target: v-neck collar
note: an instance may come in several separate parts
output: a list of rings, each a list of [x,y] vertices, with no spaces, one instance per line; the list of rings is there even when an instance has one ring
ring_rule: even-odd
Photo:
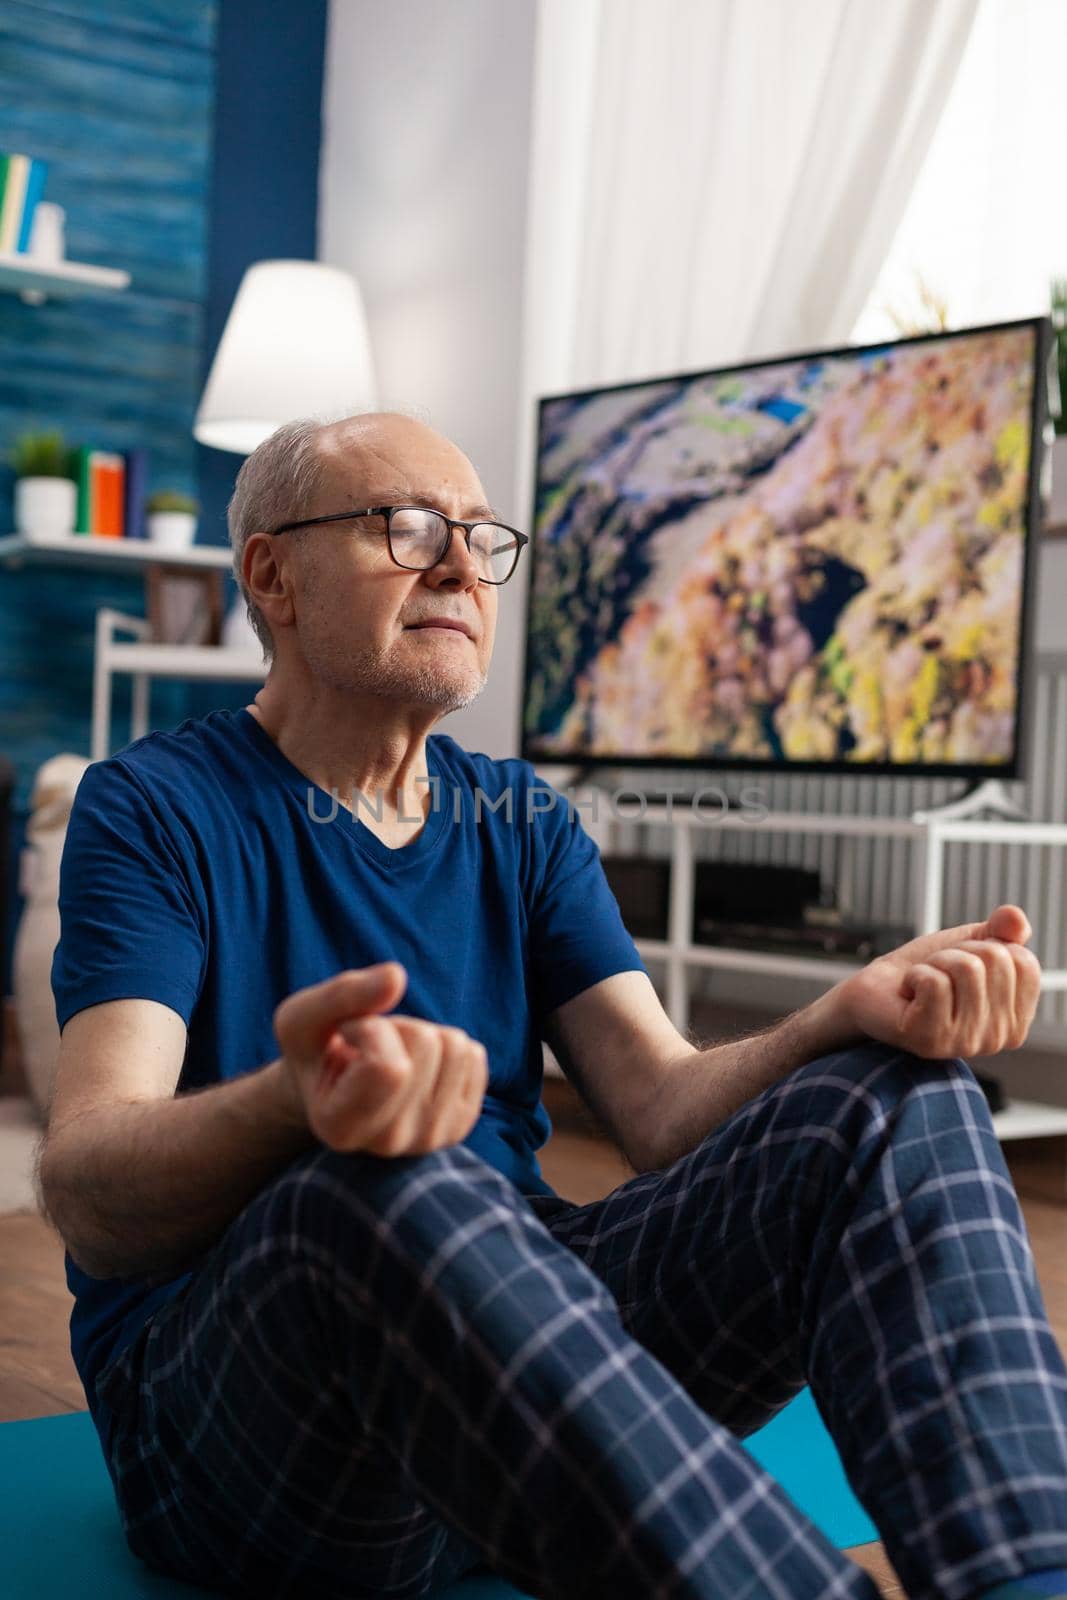
[[[334,816],[335,796],[314,783],[289,760],[254,716],[243,707],[236,711],[234,724],[275,771],[288,789],[299,801],[319,830],[330,835],[342,834],[358,849],[380,865],[394,871],[414,866],[433,850],[441,835],[450,809],[441,764],[431,736],[426,742],[427,760],[431,780],[430,789],[431,809],[422,830],[409,842],[396,848],[388,846],[356,815],[337,802]]]

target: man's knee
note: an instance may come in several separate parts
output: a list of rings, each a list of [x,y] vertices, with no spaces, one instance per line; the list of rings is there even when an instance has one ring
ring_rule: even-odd
[[[977,1088],[977,1081],[968,1062],[962,1058],[924,1058],[903,1047],[866,1038],[839,1050],[812,1060],[798,1070],[800,1074],[834,1076],[855,1081],[886,1082],[894,1084],[903,1090],[928,1082],[941,1083],[959,1078]]]
[[[835,1096],[841,1118],[852,1112],[872,1114],[879,1123],[898,1121],[905,1108],[922,1098],[921,1123],[930,1133],[962,1121],[989,1127],[990,1114],[987,1100],[970,1064],[963,1058],[924,1058],[906,1049],[868,1038],[847,1048],[809,1062],[794,1075],[821,1099],[827,1092]]]
[[[325,1320],[335,1326],[337,1308],[378,1329],[394,1315],[409,1319],[415,1298],[466,1308],[491,1303],[518,1272],[526,1272],[544,1290],[548,1257],[552,1287],[574,1307],[595,1305],[600,1313],[617,1319],[618,1308],[610,1292],[577,1255],[553,1239],[514,1183],[464,1145],[451,1145],[425,1154],[392,1158],[320,1148],[292,1164],[271,1191],[259,1223],[259,1238],[270,1234],[288,1264],[297,1266]]]
[[[364,1151],[344,1152],[323,1145],[296,1160],[275,1183],[274,1197],[293,1233],[337,1246],[364,1249],[366,1238],[390,1229],[408,1237],[433,1238],[447,1228],[461,1225],[478,1211],[489,1207],[528,1208],[518,1190],[501,1174],[463,1144],[452,1144],[429,1152],[398,1156],[383,1156]]]

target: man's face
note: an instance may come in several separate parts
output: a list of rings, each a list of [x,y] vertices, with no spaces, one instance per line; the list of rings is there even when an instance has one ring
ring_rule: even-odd
[[[294,598],[299,648],[314,676],[332,689],[373,694],[444,714],[470,703],[485,685],[495,634],[497,588],[481,582],[460,529],[455,529],[445,557],[429,571],[410,571],[397,566],[389,555],[384,516],[359,521],[321,524],[308,530],[296,555],[299,579]],[[322,515],[369,506],[421,504],[466,521],[492,515],[481,484],[468,459],[449,441],[422,424],[400,417],[385,417],[336,431],[326,444],[330,475],[311,515]],[[443,625],[458,622],[464,631]]]

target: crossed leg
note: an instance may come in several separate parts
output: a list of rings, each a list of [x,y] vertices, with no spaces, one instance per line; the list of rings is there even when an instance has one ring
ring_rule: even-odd
[[[591,1206],[564,1208],[560,1200],[530,1198],[537,1215],[612,1289],[626,1330],[666,1367],[705,1411],[742,1438],[764,1425],[807,1382],[837,1446],[851,1485],[880,1531],[890,1560],[911,1600],[962,1600],[1021,1573],[1067,1564],[1067,1369],[1048,1323],[1024,1221],[980,1085],[964,1061],[928,1061],[872,1043],[808,1064],[755,1098],[666,1173],[642,1175]],[[701,1547],[715,1560],[717,1534],[709,1527]]]
[[[400,1160],[319,1150],[291,1165],[238,1216],[178,1300],[165,1307],[100,1381],[117,1418],[111,1465],[129,1546],[152,1565],[235,1595],[419,1596],[482,1562],[541,1597],[875,1598],[873,1581],[832,1546],[740,1444],[809,1382],[851,1477],[913,1599],[960,1600],[1006,1577],[1067,1560],[1067,1376],[1043,1311],[1025,1230],[980,1088],[964,1063],[928,1063],[873,1047],[813,1062],[754,1099],[666,1172],[641,1175],[590,1206],[520,1193],[463,1145]]]

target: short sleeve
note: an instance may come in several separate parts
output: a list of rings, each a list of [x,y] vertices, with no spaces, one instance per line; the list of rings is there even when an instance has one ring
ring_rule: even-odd
[[[537,779],[529,792],[535,797],[531,808],[532,854],[535,867],[529,910],[529,953],[534,1004],[541,1022],[554,1010],[601,980],[624,971],[647,971],[623,920],[616,900],[608,884],[597,847],[562,794]],[[538,810],[550,794],[556,797],[551,809]]]
[[[59,896],[60,936],[53,957],[51,979],[59,1030],[78,1010],[112,999],[141,998],[159,1001],[179,1013],[188,1025],[201,988],[205,963],[205,943],[201,913],[190,874],[179,847],[138,778],[118,759],[93,763],[84,774],[75,795],[61,859]]]

